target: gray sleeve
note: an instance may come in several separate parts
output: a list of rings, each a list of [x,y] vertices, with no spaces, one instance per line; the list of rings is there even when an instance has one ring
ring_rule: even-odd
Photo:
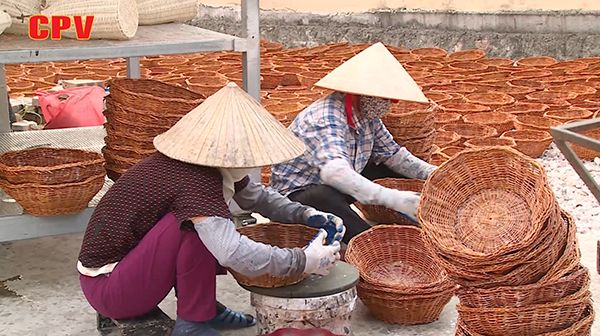
[[[261,184],[253,182],[249,182],[247,186],[235,194],[233,198],[240,207],[245,210],[252,210],[273,221],[284,223],[297,224],[304,224],[306,221],[303,214],[310,208],[297,202],[294,202],[270,188],[266,188]]]
[[[194,227],[203,243],[221,265],[247,276],[253,277],[268,274],[279,276],[287,276],[303,274],[306,262],[304,251],[300,248],[280,248],[256,242],[241,234],[236,230],[235,225],[232,221],[219,217],[209,217],[198,223],[194,223]]]

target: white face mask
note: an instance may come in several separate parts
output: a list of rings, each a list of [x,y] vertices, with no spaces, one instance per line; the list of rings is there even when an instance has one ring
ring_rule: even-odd
[[[253,170],[248,168],[218,168],[223,177],[223,192],[225,203],[229,204],[235,192],[234,184],[242,179],[248,175]]]

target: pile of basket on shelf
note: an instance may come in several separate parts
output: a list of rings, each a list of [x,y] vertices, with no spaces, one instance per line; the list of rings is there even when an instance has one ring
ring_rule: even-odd
[[[349,243],[345,256],[345,260],[356,267],[361,275],[357,286],[358,296],[376,318],[385,322],[404,325],[426,324],[438,319],[443,309],[454,295],[457,287],[448,277],[446,272],[441,268],[427,251],[425,247],[421,229],[413,226],[393,225],[378,225],[354,237]]]
[[[106,163],[106,168],[109,178],[116,180],[126,171],[140,161],[156,152],[153,143],[154,137],[164,132],[174,125],[178,120],[202,102],[204,98],[202,95],[189,91],[183,88],[153,80],[145,79],[136,80],[132,79],[117,79],[110,82],[110,94],[106,99],[106,106],[105,115],[107,120],[105,127],[107,135],[105,139],[105,146],[102,150]]]
[[[104,158],[98,153],[74,149],[41,147],[37,148],[6,152],[0,156],[0,187],[22,207],[24,211],[32,215],[41,216],[61,215],[77,213],[86,208],[95,195],[102,189],[105,181]]]
[[[572,217],[560,208],[548,183],[543,167],[534,160],[513,149],[505,147],[486,147],[465,150],[456,155],[433,173],[424,185],[418,215],[424,231],[425,242],[434,259],[461,288],[457,293],[460,299],[458,307],[459,319],[457,335],[540,335],[548,333],[559,335],[588,335],[593,315],[588,272],[580,263],[580,256],[576,236],[576,226]]]

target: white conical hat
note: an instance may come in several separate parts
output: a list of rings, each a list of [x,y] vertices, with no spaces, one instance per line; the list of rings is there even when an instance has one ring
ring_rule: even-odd
[[[429,102],[418,85],[398,61],[382,43],[376,43],[351,58],[332,71],[315,84],[316,86],[342,92],[392,99],[427,103]]]
[[[304,153],[305,147],[302,141],[280,123],[253,98],[234,83],[230,83],[209,97],[200,105],[188,113],[172,127],[167,131],[154,138],[154,145],[158,151],[171,158],[185,162],[204,166],[228,168],[251,168],[281,163],[297,157]]]

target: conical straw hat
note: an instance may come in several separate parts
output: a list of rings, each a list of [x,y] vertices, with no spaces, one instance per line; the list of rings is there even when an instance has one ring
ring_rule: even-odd
[[[287,161],[303,154],[305,150],[303,142],[281,124],[253,98],[234,83],[229,83],[187,114],[167,131],[154,138],[154,145],[158,151],[171,158],[185,162],[205,166],[229,168],[250,168],[275,164]]]
[[[348,93],[392,99],[427,103],[429,102],[417,84],[399,62],[388,50],[382,43],[376,43],[353,57],[342,64],[315,84],[320,87]]]

